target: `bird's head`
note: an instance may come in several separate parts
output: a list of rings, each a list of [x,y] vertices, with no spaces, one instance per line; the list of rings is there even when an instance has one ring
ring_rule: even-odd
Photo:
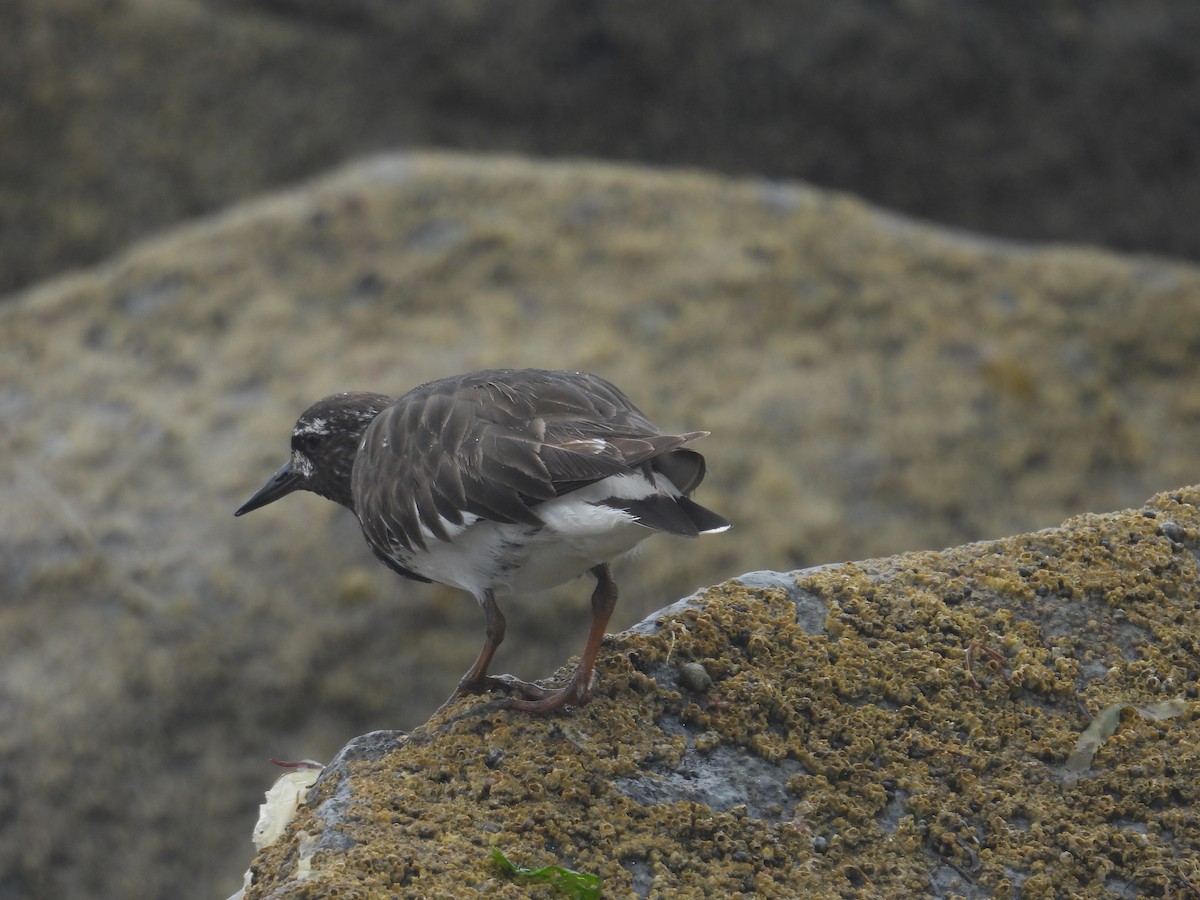
[[[300,416],[292,432],[290,459],[234,513],[239,516],[267,505],[297,490],[308,490],[352,509],[351,475],[356,455],[366,429],[381,411],[392,404],[392,398],[374,393],[353,392],[334,395],[318,401]]]

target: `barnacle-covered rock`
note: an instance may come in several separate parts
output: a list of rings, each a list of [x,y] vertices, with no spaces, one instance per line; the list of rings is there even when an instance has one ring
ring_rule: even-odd
[[[786,573],[752,573],[682,600],[606,643],[598,695],[591,705],[547,720],[504,711],[485,698],[465,699],[411,734],[385,733],[356,740],[327,768],[287,833],[258,857],[247,897],[386,896],[526,897],[532,888],[493,867],[492,848],[522,866],[560,865],[602,877],[605,896],[885,896],[946,895],[1047,897],[1115,892],[1155,895],[1192,890],[1200,873],[1200,705],[1200,487],[1154,496],[1142,509],[1072,518],[1061,527],[986,543]],[[687,686],[681,673],[698,660],[712,680],[703,693]],[[1090,768],[1072,757],[1082,733],[1104,736],[1088,743]],[[1114,703],[1151,711],[1113,721]]]

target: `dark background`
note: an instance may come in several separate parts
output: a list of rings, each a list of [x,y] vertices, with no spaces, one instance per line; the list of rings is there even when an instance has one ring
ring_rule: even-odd
[[[1193,0],[971,3],[947,0],[650,4],[540,0],[429,2],[278,0],[247,2],[8,0],[0,15],[0,292],[100,259],[133,238],[366,153],[401,147],[435,147],[608,158],[809,181],[939,222],[1020,240],[1093,242],[1124,250],[1200,257],[1200,177],[1200,7]]]

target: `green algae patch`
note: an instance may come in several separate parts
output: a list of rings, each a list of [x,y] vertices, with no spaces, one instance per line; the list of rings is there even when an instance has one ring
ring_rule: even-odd
[[[932,892],[1042,897],[1135,893],[1156,896],[1185,893],[1200,874],[1200,713],[1196,702],[1200,663],[1200,489],[1190,488],[1155,497],[1139,510],[1075,517],[1062,527],[992,542],[790,573],[757,573],[707,590],[604,642],[596,700],[546,720],[513,714],[486,698],[465,699],[415,732],[351,745],[326,771],[284,836],[256,859],[247,896],[560,896],[552,885],[514,879],[490,862],[495,849],[534,868],[557,867],[596,875],[608,896],[911,896]],[[1072,754],[1082,741],[1089,743],[1088,767]],[[691,663],[703,668],[705,680],[681,675]],[[1120,708],[1132,705],[1156,714],[1120,716]]]
[[[599,878],[559,866],[525,867],[515,865],[499,850],[493,850],[491,857],[493,862],[502,873],[532,882],[549,884],[555,887],[559,892],[572,900],[600,900],[602,883]]]

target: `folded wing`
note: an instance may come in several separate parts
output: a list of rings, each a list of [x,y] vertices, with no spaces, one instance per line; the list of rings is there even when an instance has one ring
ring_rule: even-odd
[[[407,549],[424,549],[430,539],[449,540],[465,525],[479,519],[539,527],[538,504],[614,475],[660,471],[686,496],[704,479],[704,457],[680,446],[708,433],[663,434],[614,385],[594,375],[533,370],[493,370],[429,383],[410,392],[380,414],[368,428],[356,460],[352,482],[356,511],[371,540],[384,547],[393,542]],[[653,500],[639,501],[648,526],[684,535],[728,527],[728,521],[682,497],[683,506]]]

